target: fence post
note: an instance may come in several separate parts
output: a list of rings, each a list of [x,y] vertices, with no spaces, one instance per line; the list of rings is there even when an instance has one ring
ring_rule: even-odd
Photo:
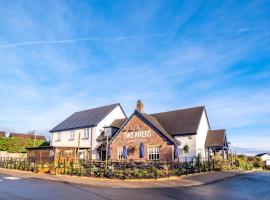
[[[90,167],[89,172],[91,177],[91,172],[92,164],[92,160],[90,160]]]
[[[205,163],[205,159],[203,162],[203,166],[204,174],[206,172]]]
[[[66,173],[66,160],[64,158],[64,176]]]
[[[80,160],[78,160],[78,163],[80,167],[80,176],[82,176],[82,168]]]
[[[167,173],[168,179],[170,176],[169,170],[168,157],[167,159]]]
[[[123,178],[125,181],[125,175],[126,167],[125,158],[124,161],[124,174]]]
[[[155,165],[155,181],[157,178],[157,169],[156,156],[155,158],[155,163],[154,161]]]
[[[193,156],[191,162],[191,168],[192,166],[191,170],[192,168],[192,174],[194,174],[194,167],[193,163],[194,165]]]
[[[185,156],[185,165],[186,171],[186,175],[188,175],[187,169],[188,170],[187,162],[187,158]]]
[[[71,166],[71,171],[70,175],[73,175],[73,168],[74,166],[73,165],[74,161],[72,161],[70,162]]]

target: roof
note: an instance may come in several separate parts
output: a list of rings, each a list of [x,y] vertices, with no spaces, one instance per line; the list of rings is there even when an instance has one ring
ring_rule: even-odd
[[[79,128],[83,128],[88,127],[95,126],[102,120],[114,109],[118,106],[122,109],[121,105],[118,103],[115,104],[107,105],[106,106],[98,107],[90,109],[77,112],[76,112],[51,130],[49,131],[51,132],[55,132],[59,131],[68,130]],[[124,111],[123,112],[125,115]]]
[[[39,135],[30,134],[16,133],[10,133],[10,137],[21,138],[26,138],[33,139],[42,140],[46,141],[46,140],[45,136]]]
[[[163,127],[157,120],[157,119],[150,115],[143,113],[139,113],[141,114],[153,125],[168,138],[175,143],[179,143],[179,141],[172,137]]]
[[[225,129],[220,129],[222,130],[212,130],[208,131],[208,133],[206,139],[205,146],[208,147],[222,147],[224,145],[226,136],[225,131]]]
[[[149,115],[144,113],[141,115],[144,115],[150,121],[159,129],[163,132],[168,134],[172,136],[188,134],[195,134],[197,131],[199,124],[204,109],[204,105],[200,107],[196,107],[178,110],[164,112],[152,114]],[[128,120],[126,118],[124,119],[119,119],[114,121],[110,126],[114,127],[119,128]]]
[[[265,155],[266,155],[270,156],[270,153],[268,153],[264,152],[266,153],[261,153],[256,155],[256,157],[261,157]]]
[[[200,121],[204,109],[204,105],[199,107],[190,108],[184,109],[171,111],[158,113],[148,115],[146,114],[142,114],[144,115],[150,119],[151,122],[152,120],[154,125],[155,123],[158,127],[172,136],[188,134],[195,134],[197,131]],[[119,128],[124,124],[127,119],[123,119],[118,119],[113,122],[110,126],[114,127]]]
[[[120,128],[125,122],[127,119],[128,118],[123,118],[121,119],[117,119],[112,122],[112,124],[110,124],[110,127]]]
[[[199,107],[196,107],[178,110],[171,111],[152,114],[150,115],[152,116],[158,120],[158,121],[162,126],[169,134],[173,136],[187,134],[194,133],[194,135],[197,131],[199,124],[204,108],[203,106]]]
[[[131,116],[127,119],[118,120],[116,123],[116,119],[113,123],[117,124],[119,126],[121,123],[121,127],[120,128],[115,135],[111,138],[110,142],[115,138],[118,133],[122,130],[126,123],[135,115],[139,116],[140,117],[147,122],[156,129],[162,134],[171,142],[177,144],[179,144],[179,141],[174,138],[169,134],[167,132],[157,120],[153,117],[144,113],[142,113],[137,110],[135,110]],[[112,126],[112,125],[113,124],[109,125]]]

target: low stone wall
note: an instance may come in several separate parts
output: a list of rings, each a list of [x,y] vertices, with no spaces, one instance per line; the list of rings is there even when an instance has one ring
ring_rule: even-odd
[[[25,153],[11,153],[4,151],[0,151],[0,158],[26,158],[27,156],[27,154]]]

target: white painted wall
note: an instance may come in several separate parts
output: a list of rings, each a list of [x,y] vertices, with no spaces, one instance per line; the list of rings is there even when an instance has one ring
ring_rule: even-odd
[[[205,143],[208,131],[210,129],[205,111],[206,110],[204,110],[201,117],[196,135],[192,135],[178,136],[175,137],[177,140],[181,142],[180,149],[180,153],[179,155],[180,161],[185,161],[185,157],[190,157],[188,158],[194,157],[198,155],[198,153],[201,153],[202,157],[205,158],[206,158],[206,156]],[[187,154],[184,153],[183,148],[186,144],[189,146],[189,153]]]
[[[109,126],[115,119],[118,119],[125,118],[125,115],[119,105],[114,110],[109,113],[96,127],[89,128],[91,129],[88,140],[83,138],[84,133],[84,129],[75,129],[75,138],[74,140],[70,140],[70,131],[61,131],[61,140],[57,142],[57,132],[53,132],[52,135],[51,144],[52,146],[61,147],[78,147],[78,143],[80,146],[80,148],[91,148],[91,132],[92,134],[92,158],[95,159],[99,159],[99,156],[97,150],[98,143],[97,142],[97,137],[101,134],[104,129],[105,126]],[[80,136],[80,143],[79,140],[79,134]]]
[[[202,158],[206,158],[206,154],[205,143],[208,131],[210,129],[207,118],[205,110],[204,110],[202,114],[200,122],[198,128],[196,136],[196,157],[200,152],[202,156]]]
[[[185,161],[185,157],[186,157],[190,158],[195,156],[196,154],[196,135],[194,134],[195,135],[178,136],[175,137],[177,140],[181,142],[181,144],[179,148],[180,152],[179,153],[179,160],[181,161]],[[184,153],[183,147],[187,144],[189,147],[189,153]]]
[[[261,156],[262,161],[270,160],[270,156],[268,154],[264,154],[266,155]]]
[[[87,139],[84,138],[84,129],[80,129],[72,130],[76,133],[75,134],[74,140],[71,140],[70,136],[70,132],[72,131],[62,131],[60,132],[61,136],[61,140],[59,141],[57,141],[57,132],[52,133],[52,138],[51,143],[52,146],[61,147],[78,147],[79,144],[80,148],[87,148],[91,147],[91,131],[96,128],[94,127],[90,128],[89,129],[89,138]],[[79,140],[79,134],[80,136],[80,143]]]
[[[93,138],[96,138],[93,142],[93,159],[99,159],[99,155],[96,148],[98,145],[97,141],[96,141],[97,137],[101,134],[105,127],[109,126],[113,121],[117,119],[121,119],[126,117],[122,110],[120,106],[118,106],[110,113],[98,124],[96,128],[96,132]]]

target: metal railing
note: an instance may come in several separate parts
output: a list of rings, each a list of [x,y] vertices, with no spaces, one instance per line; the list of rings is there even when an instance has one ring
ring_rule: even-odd
[[[108,167],[106,168],[104,161],[87,160],[82,160],[68,161],[64,160],[60,162],[48,162],[34,161],[30,159],[8,158],[0,158],[0,167],[4,168],[21,170],[37,172],[47,172],[53,174],[74,175],[78,176],[97,177],[102,177],[123,179],[142,178],[150,178],[154,179],[163,177],[178,176],[204,172],[203,173],[209,172],[215,170],[215,163],[212,159],[211,161],[200,159],[201,160],[190,158],[183,162],[177,161],[169,161],[165,162],[154,160],[156,161],[148,161],[144,162],[130,161],[123,160],[123,161],[108,161]]]

